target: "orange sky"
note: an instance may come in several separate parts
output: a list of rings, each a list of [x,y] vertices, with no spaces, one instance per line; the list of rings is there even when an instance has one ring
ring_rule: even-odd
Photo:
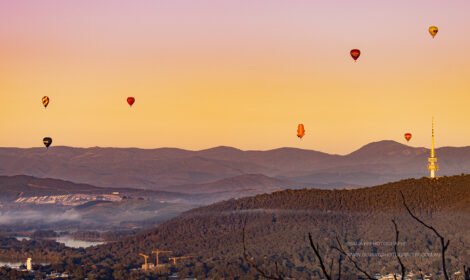
[[[151,148],[164,146],[197,149],[226,145],[246,149],[268,149],[286,146],[319,150],[332,153],[347,153],[371,141],[391,139],[403,142],[403,134],[408,131],[414,134],[411,146],[429,146],[430,121],[434,114],[436,121],[438,146],[469,146],[470,94],[470,38],[467,31],[470,21],[466,14],[470,7],[469,1],[392,1],[279,1],[198,1],[183,0],[167,1],[71,1],[49,0],[31,2],[20,0],[0,3],[0,95],[4,106],[0,112],[1,146],[29,147],[42,145],[42,137],[49,136],[55,140],[53,145],[134,147]],[[297,123],[304,123],[307,135],[300,142],[296,136]],[[351,48],[361,48],[362,56],[356,63],[348,56]],[[434,40],[427,32],[428,25],[439,25],[440,31]],[[52,101],[47,109],[42,108],[41,97],[49,95]],[[126,103],[127,96],[135,96],[136,102],[132,109]]]

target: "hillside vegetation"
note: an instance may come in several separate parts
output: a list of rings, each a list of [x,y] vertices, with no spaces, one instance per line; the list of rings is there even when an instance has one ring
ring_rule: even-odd
[[[401,233],[401,252],[411,254],[403,260],[410,269],[437,273],[440,268],[439,258],[428,253],[440,253],[439,245],[433,234],[417,224],[405,211],[399,193],[403,192],[410,207],[427,222],[433,225],[445,236],[452,241],[447,257],[452,272],[470,262],[470,236],[468,232],[470,225],[470,175],[464,175],[430,180],[426,178],[406,180],[381,186],[354,190],[288,190],[265,195],[226,201],[187,212],[181,216],[161,225],[156,229],[134,237],[88,250],[89,256],[98,261],[109,258],[125,267],[135,267],[143,263],[137,253],[149,253],[154,248],[169,249],[180,255],[192,255],[196,257],[186,262],[188,266],[180,267],[181,273],[203,277],[253,277],[258,274],[242,259],[242,228],[246,219],[247,246],[250,253],[260,264],[268,269],[274,269],[274,261],[278,262],[287,276],[297,279],[314,278],[319,272],[319,266],[308,243],[307,234],[311,232],[325,254],[330,254],[329,247],[337,236],[345,245],[351,253],[357,253],[359,262],[371,271],[386,273],[398,271],[398,264],[392,255],[393,247],[388,244],[396,238],[391,219],[396,219]],[[351,265],[344,265],[344,275],[357,275]]]

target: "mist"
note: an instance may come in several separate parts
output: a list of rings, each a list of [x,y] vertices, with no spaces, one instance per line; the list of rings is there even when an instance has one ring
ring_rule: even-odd
[[[70,209],[63,212],[58,212],[54,213],[42,211],[34,211],[30,210],[20,211],[12,211],[0,212],[0,225],[15,225],[20,224],[35,223],[39,222],[48,224],[53,223],[67,221],[78,221],[81,219],[81,215],[74,209]]]

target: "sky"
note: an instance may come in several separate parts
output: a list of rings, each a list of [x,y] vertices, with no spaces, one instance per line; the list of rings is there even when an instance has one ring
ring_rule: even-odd
[[[0,0],[0,95],[3,106],[0,112],[0,147],[39,147],[46,136],[53,137],[53,145],[84,147],[134,147],[145,148],[174,147],[196,150],[223,145],[248,150],[264,150],[288,146],[340,154],[346,154],[368,143],[387,139],[405,143],[403,133],[412,132],[411,146],[430,147],[431,118],[436,117],[436,146],[470,146],[470,71],[469,0],[403,0],[388,1],[382,0],[237,0],[140,0],[126,1]],[[301,141],[295,136],[298,123],[305,124],[306,134]],[[362,55],[355,63],[348,53],[353,48],[361,49]],[[427,32],[430,25],[439,26],[439,34],[433,39]],[[48,95],[51,101],[46,110],[42,105],[41,97]],[[134,96],[136,101],[132,108],[125,103],[128,96]]]

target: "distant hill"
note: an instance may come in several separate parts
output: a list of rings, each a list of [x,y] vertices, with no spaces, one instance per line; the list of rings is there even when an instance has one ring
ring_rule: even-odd
[[[271,191],[278,190],[289,185],[294,185],[295,183],[285,181],[273,178],[260,174],[246,174],[220,180],[213,182],[202,184],[195,184],[174,186],[167,189],[177,192],[192,193],[212,193],[216,190],[219,192],[238,192],[248,190],[259,189],[267,192]]]
[[[0,230],[5,227],[11,230],[32,230],[49,228],[54,230],[67,228],[80,229],[90,229],[109,230],[150,227],[165,221],[201,204],[201,199],[194,195],[170,192],[123,188],[117,190],[110,188],[102,188],[84,184],[78,184],[67,181],[47,178],[39,178],[20,175],[18,176],[0,176]]]
[[[136,188],[158,190],[170,189],[176,186],[206,184],[230,178],[238,178],[250,174],[260,174],[286,183],[285,188],[306,184],[324,188],[339,187],[370,186],[407,178],[418,178],[428,175],[426,166],[429,150],[407,146],[393,141],[381,141],[369,144],[350,154],[343,156],[293,148],[283,148],[265,151],[244,151],[229,147],[219,147],[198,151],[191,151],[171,148],[151,149],[119,148],[86,148],[52,147],[48,150],[41,148],[20,149],[16,148],[0,148],[0,175],[28,175],[43,178],[55,178],[104,187],[119,188]],[[437,149],[440,166],[439,175],[453,175],[470,171],[470,147],[452,148],[447,147]],[[228,188],[219,184],[220,189]]]
[[[92,193],[98,194],[105,193],[110,193],[109,189],[100,188],[86,184],[78,184],[62,180],[43,178],[45,179],[36,178],[29,176],[19,175],[17,176],[0,176],[0,200],[11,199],[20,196],[33,196],[56,195],[61,195],[79,193],[87,194]]]
[[[147,191],[139,189],[121,189],[103,188],[85,184],[81,184],[63,180],[47,178],[37,178],[30,176],[18,175],[16,176],[0,176],[0,200],[10,200],[15,199],[20,196],[24,197],[35,196],[63,195],[72,194],[109,194],[115,191],[119,192],[122,195],[128,195],[148,197],[158,197],[163,200],[180,199],[191,199],[188,195],[171,192],[159,191]]]
[[[288,188],[300,188],[311,187],[313,186],[305,183],[298,183],[274,178],[259,174],[246,174],[219,180],[213,182],[198,184],[192,184],[173,186],[165,189],[166,191],[196,195],[195,196],[196,200],[203,204],[208,204],[224,200],[249,196],[266,193],[270,193]]]
[[[325,255],[333,253],[328,248],[338,236],[350,252],[369,254],[390,254],[384,257],[359,257],[358,261],[371,272],[395,272],[397,268],[396,259],[392,256],[393,246],[383,245],[353,245],[363,242],[390,243],[396,239],[391,220],[396,219],[400,232],[400,240],[404,245],[398,249],[404,253],[439,253],[439,243],[432,233],[412,220],[403,206],[400,191],[404,194],[410,207],[418,215],[436,228],[451,241],[448,253],[450,271],[455,271],[470,263],[470,236],[468,232],[470,225],[470,175],[441,178],[437,180],[423,179],[411,179],[374,187],[349,190],[321,190],[315,189],[287,190],[245,198],[235,199],[188,211],[180,216],[162,224],[155,229],[114,243],[88,249],[86,254],[94,260],[101,255],[104,263],[109,257],[127,267],[137,267],[142,263],[139,252],[150,253],[152,248],[168,249],[179,255],[192,255],[196,257],[184,263],[192,264],[185,267],[180,274],[191,272],[202,278],[238,277],[242,279],[255,278],[256,272],[244,263],[242,256],[242,226],[247,219],[247,247],[251,255],[263,266],[274,271],[274,261],[278,262],[286,275],[295,279],[317,279],[319,270],[318,264],[308,243],[307,234],[311,233]],[[410,270],[436,273],[439,269],[439,259],[428,257],[405,257],[404,262]],[[345,275],[356,275],[351,264],[344,262]]]

